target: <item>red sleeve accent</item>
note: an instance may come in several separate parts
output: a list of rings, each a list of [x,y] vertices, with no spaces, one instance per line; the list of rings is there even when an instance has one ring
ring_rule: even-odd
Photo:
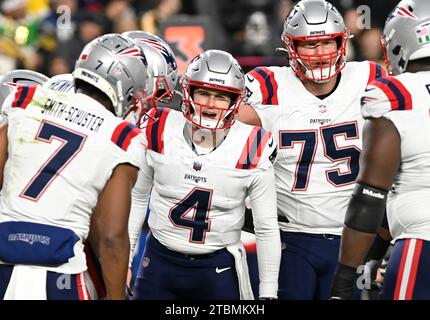
[[[33,86],[17,85],[17,90],[15,94],[15,97],[12,103],[12,107],[14,108],[18,107],[19,108],[26,109],[26,108],[33,98],[37,86]]]

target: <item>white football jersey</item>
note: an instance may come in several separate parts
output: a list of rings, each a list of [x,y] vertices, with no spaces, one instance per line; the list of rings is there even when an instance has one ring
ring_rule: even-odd
[[[363,105],[362,110],[364,118],[371,118],[384,117],[392,121],[399,133],[401,140],[401,166],[396,176],[393,188],[389,194],[387,206],[387,216],[391,233],[394,239],[415,238],[430,240],[430,216],[428,210],[430,206],[430,72],[420,72],[416,73],[405,73],[398,76],[375,80],[369,85],[363,98]]]
[[[113,170],[118,164],[129,163],[140,168],[145,152],[145,137],[135,126],[116,117],[98,102],[82,94],[66,94],[39,87],[19,86],[16,92],[8,97],[4,105],[8,118],[8,159],[5,166],[2,193],[0,198],[2,210],[0,221],[26,221],[54,225],[73,230],[81,239],[85,239],[88,234],[90,219],[98,197],[111,175]]]
[[[159,108],[159,120],[147,125],[145,130],[148,142],[148,150],[146,156],[147,165],[141,171],[133,193],[131,218],[137,213],[142,215],[146,210],[142,207],[146,200],[142,200],[148,193],[151,187],[149,224],[153,236],[166,247],[174,251],[186,254],[207,254],[234,244],[240,240],[242,227],[244,222],[245,198],[250,197],[257,242],[260,277],[260,294],[266,291],[265,287],[270,287],[267,292],[276,295],[280,256],[280,242],[276,211],[276,193],[274,183],[273,162],[276,155],[276,144],[270,133],[264,129],[237,122],[230,129],[224,141],[213,151],[204,155],[197,155],[192,149],[184,135],[184,128],[188,122],[181,112],[170,109]],[[150,112],[154,115],[155,109]]]
[[[246,75],[248,103],[255,107],[264,128],[272,132],[278,145],[278,155],[275,168],[278,208],[278,214],[287,218],[290,223],[280,222],[280,228],[284,231],[295,232],[341,234],[347,205],[359,171],[359,158],[362,145],[361,136],[363,121],[360,111],[360,97],[369,82],[379,76],[385,75],[385,71],[376,62],[348,62],[341,74],[340,81],[335,91],[325,99],[320,99],[309,92],[290,67],[260,67],[253,70]]]

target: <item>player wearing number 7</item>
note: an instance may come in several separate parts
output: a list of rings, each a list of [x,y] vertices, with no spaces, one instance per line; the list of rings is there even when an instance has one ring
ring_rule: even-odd
[[[242,107],[238,120],[258,125],[273,132],[279,147],[279,153],[275,168],[278,207],[283,251],[280,272],[279,299],[329,299],[330,289],[336,266],[339,249],[339,240],[348,201],[355,183],[359,169],[363,120],[360,111],[360,96],[370,81],[386,74],[379,64],[367,61],[346,63],[346,45],[350,35],[339,12],[328,2],[320,0],[300,1],[292,10],[286,19],[282,36],[290,62],[290,67],[259,67],[246,74],[248,103],[255,107]]]
[[[99,255],[108,299],[125,299],[125,292],[129,250],[128,229],[128,219],[131,199],[131,190],[137,178],[137,172],[146,151],[144,135],[134,125],[119,118],[145,94],[147,63],[143,53],[135,43],[117,34],[111,34],[98,38],[87,45],[77,61],[73,76],[76,93],[62,93],[36,86],[18,86],[8,97],[2,107],[8,119],[0,129],[0,181],[2,185],[0,221],[0,299],[90,299],[83,273],[87,268],[83,246],[91,227],[93,246]]]
[[[244,76],[238,63],[230,54],[217,50],[209,50],[196,57],[190,62],[181,83],[184,99],[181,112],[160,108],[152,111],[145,130],[148,141],[147,164],[140,173],[133,194],[131,215],[140,217],[140,222],[135,218],[129,220],[141,225],[148,203],[148,195],[151,188],[149,225],[151,229],[134,289],[133,299],[176,299],[187,300],[210,299],[253,299],[252,290],[250,286],[245,251],[240,241],[240,233],[244,222],[245,198],[250,196],[257,238],[257,250],[260,275],[259,298],[276,298],[281,249],[277,222],[273,164],[276,157],[276,145],[270,133],[264,129],[235,122],[235,114],[244,94]],[[130,239],[138,238],[131,234]],[[131,230],[140,230],[134,226]],[[158,121],[152,120],[157,115]]]

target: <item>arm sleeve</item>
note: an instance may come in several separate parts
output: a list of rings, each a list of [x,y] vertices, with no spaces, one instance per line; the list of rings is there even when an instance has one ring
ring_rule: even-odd
[[[395,77],[387,77],[385,78],[380,78],[370,82],[361,98],[361,108],[362,114],[364,119],[382,117],[390,111],[407,110],[412,109],[412,99],[410,93],[399,78]]]
[[[132,192],[132,200],[128,226],[130,242],[130,246],[129,265],[131,265],[133,259],[135,254],[136,245],[140,235],[147,213],[149,198],[150,191],[153,183],[153,169],[147,164],[146,157],[140,171],[139,172],[137,180]]]
[[[276,121],[279,121],[279,105],[273,105],[269,103],[263,97],[262,88],[263,84],[259,80],[254,77],[257,68],[246,74],[245,78],[246,92],[247,92],[246,103],[252,106],[258,115],[261,121],[262,127],[271,131],[276,132],[271,128],[274,128]]]
[[[261,159],[262,164],[255,169],[249,190],[249,195],[251,203],[256,239],[259,274],[260,285],[259,286],[259,298],[277,298],[278,282],[281,254],[281,244],[280,235],[277,217],[277,209],[274,170],[272,163],[273,159],[269,161],[269,157],[275,152],[276,145],[271,148],[265,148],[264,158]]]
[[[382,117],[383,115],[391,110],[389,101],[383,92],[378,88],[371,86],[373,85],[368,85],[366,89],[366,93],[361,97],[361,110],[363,118],[365,119]]]
[[[262,95],[259,81],[256,80],[252,74],[253,73],[247,73],[245,77],[246,95],[246,103],[250,104],[252,106],[258,105],[262,103]]]

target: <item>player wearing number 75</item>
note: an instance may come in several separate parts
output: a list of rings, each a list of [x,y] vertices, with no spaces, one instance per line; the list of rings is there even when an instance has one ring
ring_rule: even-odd
[[[7,119],[0,129],[0,182],[2,186],[1,194],[0,231],[0,297],[6,299],[90,299],[83,272],[87,269],[83,244],[89,233],[91,219],[93,247],[99,255],[108,299],[125,299],[126,279],[129,253],[128,222],[132,188],[137,178],[137,172],[146,151],[144,135],[132,124],[119,118],[139,99],[143,99],[145,91],[147,64],[144,54],[135,43],[117,34],[109,34],[96,39],[87,45],[77,61],[73,76],[76,93],[62,93],[36,86],[19,85],[6,99],[2,109],[7,115]]]
[[[134,189],[130,223],[136,224],[129,228],[137,232],[145,216],[150,191],[149,209],[149,225],[151,229],[135,284],[133,299],[176,299],[187,300],[210,299],[253,299],[247,267],[245,250],[240,241],[241,229],[244,223],[245,197],[250,197],[254,218],[260,279],[259,298],[276,298],[281,250],[279,231],[277,222],[273,164],[276,157],[276,146],[270,132],[258,127],[235,122],[236,111],[244,96],[244,76],[238,63],[230,54],[217,50],[209,50],[194,58],[189,64],[181,83],[183,96],[182,112],[161,108],[152,110],[145,130],[149,148],[145,159],[147,164],[140,173]],[[131,240],[138,237],[130,234]]]
[[[363,120],[360,111],[360,96],[365,90],[367,83],[386,74],[379,64],[371,62],[346,62],[346,47],[350,32],[345,27],[342,17],[335,7],[323,0],[300,1],[286,18],[282,38],[289,56],[289,67],[259,67],[246,74],[248,101],[251,106],[240,107],[238,121],[262,126],[272,132],[279,147],[279,153],[275,168],[278,207],[283,251],[280,270],[279,299],[329,299],[330,289],[336,266],[339,249],[339,241],[347,205],[359,171],[359,161]]]

